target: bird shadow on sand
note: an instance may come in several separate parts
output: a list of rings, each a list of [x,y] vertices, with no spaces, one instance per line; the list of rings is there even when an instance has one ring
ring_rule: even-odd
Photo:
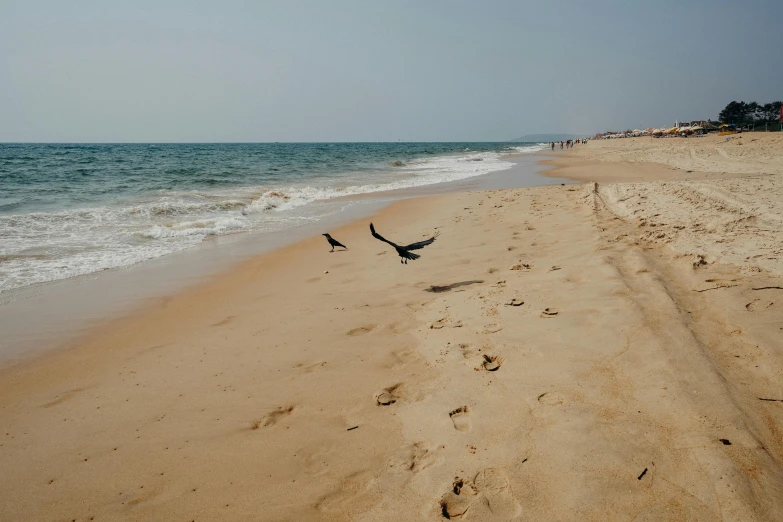
[[[482,280],[472,280],[468,281],[464,281],[458,282],[443,286],[432,285],[424,290],[433,293],[438,293],[447,292],[459,287],[466,286],[474,284],[479,284],[485,282]]]

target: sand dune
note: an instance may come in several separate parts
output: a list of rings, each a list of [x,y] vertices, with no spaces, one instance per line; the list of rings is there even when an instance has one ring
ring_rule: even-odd
[[[102,326],[71,349],[1,371],[0,392],[3,430],[0,447],[3,468],[1,520],[440,520],[783,520],[783,361],[780,264],[781,185],[778,176],[735,179],[605,183],[455,194],[404,201],[385,209],[372,221],[390,237],[415,241],[440,232],[439,239],[406,267],[388,246],[373,239],[364,221],[332,232],[352,249],[332,254],[321,236],[258,258],[191,290],[150,305],[133,316]],[[620,141],[586,146],[562,157],[563,172],[591,179],[673,179],[688,174],[655,164],[617,163],[621,170],[604,171],[602,159],[615,153],[648,154]]]

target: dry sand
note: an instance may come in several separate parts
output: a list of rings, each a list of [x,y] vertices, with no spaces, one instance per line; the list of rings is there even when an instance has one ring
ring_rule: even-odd
[[[680,148],[702,150],[711,138],[636,145],[630,140],[591,143],[558,156],[561,169],[549,173],[599,183],[436,196],[395,203],[373,219],[380,233],[400,242],[415,241],[439,230],[440,238],[406,266],[360,222],[332,232],[350,251],[330,253],[322,236],[257,258],[190,291],[151,304],[134,315],[103,326],[70,348],[0,372],[1,520],[443,520],[761,520],[783,520],[783,292],[780,225],[783,190],[779,143],[764,136],[758,153],[741,161],[715,153],[709,172],[685,173]],[[744,160],[764,169],[749,172]]]
[[[584,181],[610,182],[617,181],[644,181],[666,179],[722,179],[728,175],[735,176],[783,173],[783,133],[751,133],[728,136],[711,135],[700,138],[652,138],[648,137],[593,141],[586,146],[578,145],[549,163],[558,168],[558,175]]]

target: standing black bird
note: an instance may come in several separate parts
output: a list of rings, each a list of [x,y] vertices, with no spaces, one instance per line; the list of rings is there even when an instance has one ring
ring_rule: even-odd
[[[417,250],[433,243],[438,236],[438,233],[429,239],[403,246],[398,245],[384,238],[377,233],[376,232],[372,223],[371,222],[370,229],[373,237],[390,245],[395,248],[398,254],[401,258],[401,263],[407,264],[407,260],[415,260],[421,257],[417,254],[410,252],[412,250]]]
[[[327,240],[332,247],[332,251],[331,249],[330,252],[333,252],[335,247],[341,247],[345,249],[347,249],[347,247],[346,247],[338,241],[331,237],[328,233],[321,234],[326,237]]]

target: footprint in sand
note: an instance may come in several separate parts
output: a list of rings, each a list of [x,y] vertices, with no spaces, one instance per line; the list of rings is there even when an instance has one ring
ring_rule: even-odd
[[[508,306],[512,306],[516,307],[520,306],[524,304],[524,301],[518,298],[513,298],[508,302],[504,303]]]
[[[510,270],[516,271],[529,270],[533,269],[533,265],[528,263],[523,263],[519,264],[511,265]]]
[[[433,301],[425,301],[423,302],[412,302],[406,303],[406,306],[410,309],[416,311],[421,310],[428,306]]]
[[[501,325],[495,324],[487,324],[489,325],[485,325],[483,332],[485,334],[497,333],[503,329]]]
[[[375,396],[377,404],[383,406],[387,406],[396,403],[398,399],[401,399],[400,394],[396,393],[403,383],[399,383],[395,385],[387,388],[382,391]]]
[[[397,399],[393,394],[387,391],[384,391],[376,396],[376,401],[378,405],[385,406],[390,405],[395,403]]]
[[[560,311],[556,308],[548,307],[543,310],[541,314],[540,314],[542,318],[552,318],[558,315]]]
[[[421,358],[419,354],[415,349],[409,348],[405,348],[392,352],[386,365],[387,368],[395,368],[403,366],[406,366],[421,362]]]
[[[494,521],[509,520],[521,514],[521,508],[513,494],[507,476],[501,471],[494,468],[488,468],[479,472],[472,480],[456,477],[449,491],[442,498],[440,503],[442,515],[447,519],[460,518],[471,510],[474,519],[481,520]]]
[[[482,362],[482,366],[484,370],[493,372],[499,370],[502,365],[504,361],[504,358],[498,356],[494,356],[485,354],[483,356],[484,361]]]
[[[350,475],[342,479],[339,483],[335,483],[335,489],[323,496],[316,502],[316,508],[321,512],[345,514],[349,507],[360,512],[369,510],[380,500],[379,495],[374,486],[376,477],[370,470],[364,470]]]
[[[745,308],[749,311],[754,312],[752,311],[762,310],[770,307],[775,303],[770,301],[764,301],[757,299],[745,305]]]
[[[285,407],[280,407],[253,423],[251,427],[252,430],[257,430],[261,428],[272,426],[277,423],[280,419],[289,415],[294,411],[295,407],[293,406],[289,406]]]
[[[561,269],[561,267],[557,266],[553,266],[549,268],[550,273],[552,271],[556,271]]]
[[[455,429],[458,431],[469,431],[472,427],[470,416],[470,410],[469,406],[463,406],[456,409],[449,413]]]
[[[537,399],[539,403],[550,406],[558,405],[563,404],[564,400],[563,396],[558,392],[547,392],[539,395]]]
[[[376,325],[368,325],[352,329],[347,332],[347,335],[352,336],[357,336],[365,334],[370,332],[375,329]]]
[[[461,321],[452,322],[452,320],[448,317],[444,317],[434,322],[430,325],[430,329],[441,329],[445,327],[458,328],[463,327]]]
[[[417,387],[404,383],[399,383],[387,388],[375,394],[376,403],[381,406],[387,406],[399,402],[414,402],[422,399],[423,396],[421,392]]]
[[[389,467],[397,471],[417,473],[427,468],[440,461],[438,453],[438,447],[422,442],[415,442],[401,447],[391,458],[389,462]]]
[[[457,518],[461,518],[468,510],[476,499],[478,493],[471,481],[456,477],[449,492],[444,495],[441,500],[441,508],[442,514],[446,519]]]
[[[471,347],[470,343],[462,343],[458,345],[464,358],[470,358],[476,355],[480,350],[477,350]]]

